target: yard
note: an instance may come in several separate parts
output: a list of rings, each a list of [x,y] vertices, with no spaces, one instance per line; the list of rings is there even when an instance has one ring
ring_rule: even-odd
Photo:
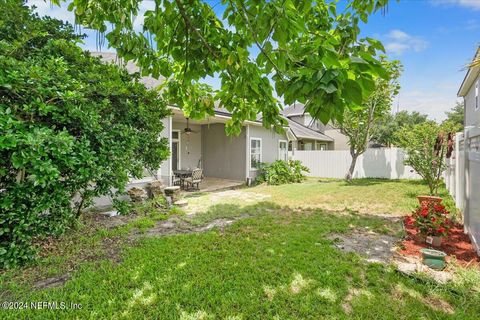
[[[415,195],[427,192],[427,187],[416,181],[358,180],[351,184],[334,180],[317,181],[312,179],[302,184],[275,186],[263,186],[217,193],[190,195],[187,215],[172,215],[167,221],[150,210],[146,216],[110,218],[114,223],[90,217],[73,232],[59,240],[42,244],[44,251],[36,266],[2,273],[1,301],[44,301],[80,304],[82,308],[63,310],[2,310],[1,317],[6,319],[33,318],[82,318],[233,319],[316,319],[322,318],[401,319],[477,319],[480,312],[480,274],[475,268],[463,269],[455,267],[455,279],[447,284],[438,284],[423,275],[407,277],[388,265],[368,262],[359,255],[338,250],[332,235],[347,235],[364,232],[396,237],[402,236],[402,228],[398,216],[408,214],[416,202]]]

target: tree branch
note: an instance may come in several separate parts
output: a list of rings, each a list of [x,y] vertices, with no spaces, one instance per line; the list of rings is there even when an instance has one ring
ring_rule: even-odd
[[[181,0],[175,0],[176,3],[182,17],[187,27],[195,33],[204,44],[209,51],[214,57],[218,58],[217,54],[210,45],[200,32],[199,32],[197,28],[194,27],[190,19],[187,15],[185,9]]]

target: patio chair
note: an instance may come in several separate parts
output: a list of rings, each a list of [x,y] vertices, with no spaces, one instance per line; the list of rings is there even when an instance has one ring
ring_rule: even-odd
[[[182,179],[178,176],[174,174],[173,173],[172,171],[172,185],[175,186],[182,186]]]
[[[184,178],[182,179],[183,185],[184,185],[186,190],[192,189],[196,184],[196,189],[199,190],[199,183],[201,183],[203,179],[203,170],[198,168],[193,170],[191,177]]]

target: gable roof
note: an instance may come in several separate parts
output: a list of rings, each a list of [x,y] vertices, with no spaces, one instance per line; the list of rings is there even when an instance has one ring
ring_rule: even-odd
[[[464,97],[468,92],[476,78],[480,75],[480,65],[476,65],[478,66],[470,66],[461,85],[457,94],[458,97]],[[472,60],[472,62],[478,59],[480,59],[480,46],[479,46]]]
[[[313,130],[298,123],[291,119],[287,118],[288,123],[291,130],[296,137],[302,139],[308,139],[322,141],[327,141],[331,142],[335,140],[328,136],[317,131]]]
[[[286,107],[282,110],[283,115],[287,117],[295,116],[299,116],[304,115],[305,111],[305,105],[301,103],[295,103],[291,105]]]

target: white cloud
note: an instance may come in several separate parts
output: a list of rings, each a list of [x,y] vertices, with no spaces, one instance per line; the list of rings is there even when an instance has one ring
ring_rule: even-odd
[[[480,10],[480,0],[431,0],[430,3],[435,6],[448,6],[455,5],[476,10]]]
[[[401,91],[398,97],[399,101],[399,110],[417,111],[428,115],[430,119],[433,119],[440,122],[446,118],[445,113],[455,106],[457,99],[455,94],[451,93],[457,90],[443,90],[423,91],[417,90],[405,91]],[[397,107],[397,101],[393,104]],[[442,84],[439,86],[443,87],[446,84]]]
[[[403,31],[402,30],[394,29],[384,36],[386,38],[385,45],[386,50],[391,53],[397,55],[401,55],[405,52],[409,51],[418,52],[425,50],[429,44],[423,38],[416,36],[410,35]]]
[[[385,44],[385,49],[389,52],[398,56],[404,53],[409,51],[418,52],[425,50],[428,46],[428,42],[421,37],[415,36],[410,35],[402,30],[394,29],[385,35],[384,38],[386,39]]]

